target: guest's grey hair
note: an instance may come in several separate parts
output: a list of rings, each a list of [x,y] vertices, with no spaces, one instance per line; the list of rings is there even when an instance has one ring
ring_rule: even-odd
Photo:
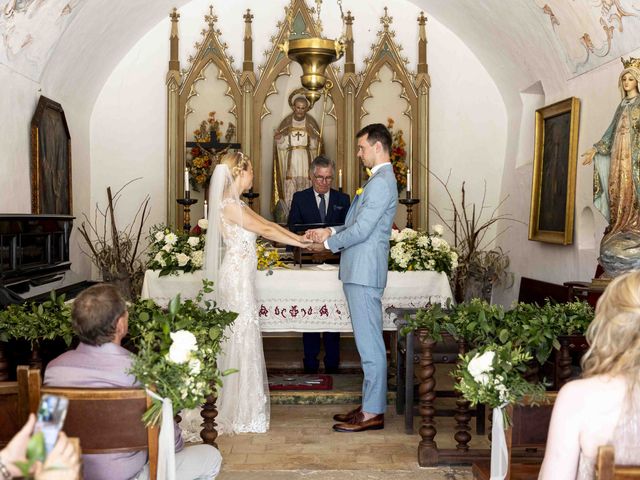
[[[335,162],[324,156],[320,155],[315,158],[311,163],[311,172],[315,172],[315,168],[324,168],[331,167],[335,173]]]

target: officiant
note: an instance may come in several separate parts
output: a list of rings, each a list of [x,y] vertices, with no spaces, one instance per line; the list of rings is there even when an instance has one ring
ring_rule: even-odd
[[[318,156],[312,161],[309,175],[312,186],[307,189],[294,193],[287,222],[290,230],[297,232],[305,230],[311,225],[315,228],[319,225],[343,225],[350,205],[350,196],[330,187],[335,175],[335,165],[333,161],[323,156]],[[303,336],[304,356],[303,360],[305,373],[318,373],[319,365],[318,356],[320,352],[321,334],[317,332],[304,332]],[[322,336],[325,352],[324,362],[325,372],[329,374],[338,372],[340,352],[339,344],[340,338],[340,332],[323,332]]]

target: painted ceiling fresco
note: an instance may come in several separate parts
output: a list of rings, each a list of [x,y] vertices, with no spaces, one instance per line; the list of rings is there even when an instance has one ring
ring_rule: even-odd
[[[13,69],[25,76],[34,80],[38,80],[52,51],[74,16],[85,2],[81,0],[0,0],[0,32],[1,36],[0,51],[0,63],[11,65]]]
[[[605,63],[627,54],[640,46],[640,3],[636,0],[535,0],[539,8],[539,14],[544,17],[544,24],[552,33],[558,45],[558,49],[564,60],[570,76],[575,76],[593,69]]]

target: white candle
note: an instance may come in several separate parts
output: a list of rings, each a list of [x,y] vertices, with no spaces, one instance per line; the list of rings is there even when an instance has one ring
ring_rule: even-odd
[[[407,172],[407,184],[406,191],[409,192],[411,191],[412,177],[411,171],[410,168]]]
[[[185,168],[184,173],[184,191],[187,192],[190,190],[189,179],[189,172],[188,168]]]
[[[207,200],[204,200],[204,218],[207,219],[208,219],[208,205]]]
[[[338,182],[338,187],[341,189],[343,186],[342,179],[343,181],[342,174],[342,169],[339,169]]]

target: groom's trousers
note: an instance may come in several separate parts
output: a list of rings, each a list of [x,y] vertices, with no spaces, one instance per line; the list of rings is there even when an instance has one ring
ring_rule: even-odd
[[[356,344],[361,360],[364,376],[362,394],[363,398],[362,407],[363,412],[378,414],[385,412],[387,403],[387,363],[386,350],[382,333],[382,305],[381,300],[384,289],[349,283],[344,283],[343,288],[349,308]]]

